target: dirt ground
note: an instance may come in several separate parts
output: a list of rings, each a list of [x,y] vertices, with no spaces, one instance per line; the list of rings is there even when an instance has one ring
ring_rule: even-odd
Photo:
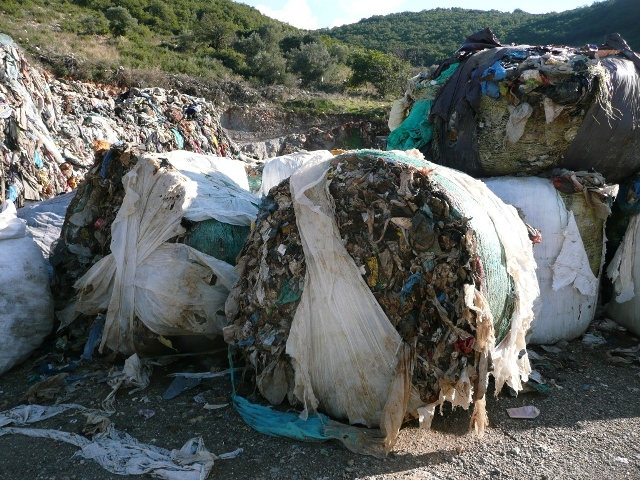
[[[603,332],[607,343],[591,347],[578,339],[567,344],[561,343],[556,353],[550,353],[537,346],[531,349],[545,357],[532,363],[547,381],[548,393],[535,391],[513,396],[506,390],[488,400],[488,412],[491,423],[482,442],[468,431],[470,412],[459,409],[436,415],[431,430],[420,430],[417,421],[403,426],[395,450],[385,460],[353,454],[337,442],[309,443],[269,437],[255,431],[243,422],[230,403],[231,390],[229,377],[202,380],[200,385],[169,400],[163,400],[162,395],[173,380],[168,373],[189,371],[200,372],[226,368],[225,354],[185,359],[154,369],[150,386],[131,395],[124,388],[118,392],[115,405],[116,412],[109,417],[117,428],[144,442],[170,449],[179,448],[191,437],[202,436],[208,449],[217,455],[243,448],[237,458],[216,461],[209,478],[270,480],[335,479],[603,479],[640,478],[640,362],[634,350],[639,340],[628,333]],[[0,437],[0,479],[101,480],[123,478],[103,470],[97,463],[73,455],[78,447],[58,441],[10,434]],[[38,371],[46,363],[60,367],[75,359],[56,352],[52,346],[45,346],[23,364],[0,377],[0,412],[19,405],[26,390],[39,380]],[[77,381],[67,381],[53,399],[42,404],[73,403],[97,409],[111,389],[102,379],[111,365],[99,361],[81,364],[70,376],[97,374]],[[43,428],[82,433],[84,416],[72,410],[25,428]],[[533,420],[510,419],[506,408],[534,405],[541,414]],[[253,401],[257,401],[250,378],[246,375],[239,391]],[[630,347],[631,353],[612,357],[611,350]],[[227,406],[215,409],[205,408],[206,404]]]

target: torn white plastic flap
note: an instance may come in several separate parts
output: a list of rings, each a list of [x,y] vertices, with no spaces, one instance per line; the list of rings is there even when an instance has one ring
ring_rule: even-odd
[[[299,152],[289,155],[271,158],[266,161],[263,169],[262,182],[259,195],[263,196],[267,195],[272,188],[291,176],[294,172],[304,164],[308,162],[323,160],[332,158],[333,154],[327,150],[318,150],[310,152]]]
[[[100,349],[106,347],[128,355],[135,351],[132,334],[134,314],[152,331],[160,335],[191,334],[220,334],[226,320],[216,312],[223,310],[229,285],[233,284],[237,277],[232,267],[183,244],[163,244],[168,240],[185,231],[180,222],[196,192],[196,184],[178,173],[159,169],[153,160],[144,158],[123,179],[125,194],[122,205],[112,226],[112,253],[95,264],[74,286],[78,291],[76,311],[87,314],[96,314],[107,309],[104,333]],[[215,285],[211,285],[214,275],[216,279]]]
[[[249,191],[249,185],[244,162],[227,158],[199,154],[182,150],[178,150],[161,154],[150,155],[151,158],[166,158],[171,165],[196,184],[196,195],[193,199],[184,213],[186,219],[198,222],[211,219],[232,225],[250,226],[256,217],[260,201],[258,197]]]
[[[17,217],[17,211],[13,201],[7,200],[0,207],[0,240],[23,238],[26,234],[26,223],[24,220]]]
[[[637,256],[636,249],[636,238],[640,221],[640,215],[635,215],[631,217],[626,233],[611,262],[607,269],[607,274],[613,283],[616,294],[615,302],[620,303],[624,303],[634,298],[635,294],[635,284],[633,278],[633,270]]]
[[[349,422],[375,427],[382,423],[382,416],[396,372],[402,340],[364,281],[357,266],[343,245],[334,218],[332,202],[328,190],[326,175],[329,167],[329,159],[305,164],[291,176],[291,192],[307,266],[304,291],[295,313],[285,351],[291,356],[295,372],[294,394],[305,406],[305,413],[315,410],[321,405],[328,414],[336,418],[348,418]]]
[[[573,212],[569,212],[568,222],[567,227],[564,233],[565,239],[561,250],[552,268],[554,272],[553,285],[553,289],[557,291],[565,286],[573,284],[583,295],[590,296],[596,295],[598,287],[598,279],[593,275],[587,255]]]

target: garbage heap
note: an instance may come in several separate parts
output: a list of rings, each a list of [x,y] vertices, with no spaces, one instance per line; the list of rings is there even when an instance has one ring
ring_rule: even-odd
[[[0,202],[8,199],[15,203],[17,207],[21,207],[24,200],[41,200],[75,189],[74,167],[61,154],[54,137],[58,115],[56,109],[57,100],[49,91],[47,82],[39,70],[30,66],[18,49],[13,43],[0,43],[0,130],[2,134],[0,138]]]
[[[557,167],[580,171],[597,171],[610,183],[617,183],[640,169],[637,153],[640,144],[640,130],[636,127],[640,114],[640,75],[640,59],[618,34],[606,36],[603,46],[590,45],[579,48],[563,46],[503,46],[488,28],[469,37],[452,58],[444,62],[432,73],[422,74],[412,79],[403,98],[395,102],[389,121],[388,150],[418,148],[431,160],[478,177],[502,175],[532,175]]]
[[[190,349],[189,340],[197,342],[199,337],[221,334],[225,324],[224,303],[235,278],[232,264],[243,243],[256,214],[259,201],[249,190],[244,162],[178,150],[162,154],[145,154],[124,144],[116,144],[106,148],[97,147],[97,159],[69,206],[60,237],[51,256],[54,273],[54,288],[60,335],[81,348],[100,315],[105,315],[101,348],[129,355],[135,352],[142,355],[175,353],[181,348],[172,342],[188,337],[185,348]]]
[[[220,126],[218,109],[205,99],[183,94],[177,91],[154,88],[121,90],[117,88],[54,78],[51,74],[30,65],[14,43],[0,43],[0,127],[4,134],[0,142],[0,153],[2,160],[1,184],[6,190],[4,197],[11,199],[19,208],[25,200],[42,200],[74,189],[94,162],[93,142],[100,141],[111,143],[122,142],[136,144],[141,151],[152,153],[182,149],[204,154],[230,157],[237,156],[239,151]]]
[[[256,371],[259,391],[270,403],[280,404],[285,398],[304,407],[303,415],[320,409],[337,419],[381,429],[387,436],[387,452],[393,444],[411,396],[415,401],[410,411],[421,405],[431,412],[446,401],[466,408],[475,401],[474,422],[481,433],[486,420],[483,402],[491,363],[497,392],[505,382],[518,391],[529,370],[527,355],[518,358],[533,314],[532,307],[538,291],[529,235],[514,209],[503,204],[481,183],[464,174],[398,153],[363,150],[305,164],[264,198],[256,223],[237,261],[238,280],[225,304],[229,326],[224,329],[225,340],[235,345]]]

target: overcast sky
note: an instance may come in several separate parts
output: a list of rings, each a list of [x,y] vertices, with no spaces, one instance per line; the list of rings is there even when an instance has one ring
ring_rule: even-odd
[[[457,7],[470,9],[489,10],[493,9],[505,12],[511,12],[515,9],[520,9],[530,13],[536,13],[559,12],[589,5],[596,2],[580,0],[484,0],[480,1],[462,0],[243,0],[238,2],[255,7],[263,14],[302,29],[308,29],[329,28],[346,24],[350,24],[371,16],[410,11],[415,12],[427,9]]]

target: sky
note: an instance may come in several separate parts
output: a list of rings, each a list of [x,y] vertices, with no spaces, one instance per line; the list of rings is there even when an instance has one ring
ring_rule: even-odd
[[[263,14],[302,29],[314,30],[321,28],[329,28],[346,24],[356,23],[363,18],[367,18],[372,16],[411,11],[416,12],[429,9],[457,7],[469,9],[486,10],[497,10],[505,12],[511,12],[515,9],[520,9],[526,12],[536,14],[569,10],[594,3],[594,0],[474,0],[318,0],[234,0],[239,3],[243,3],[255,7]]]

